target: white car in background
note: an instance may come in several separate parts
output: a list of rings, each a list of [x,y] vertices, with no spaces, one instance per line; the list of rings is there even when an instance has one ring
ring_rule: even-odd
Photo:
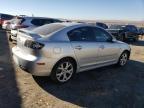
[[[7,20],[3,21],[2,28],[6,30],[11,30],[12,28],[12,24],[16,22],[14,21],[21,19],[23,17],[21,16],[17,16],[13,17],[13,19],[9,20]]]
[[[17,35],[18,30],[21,29],[31,30],[37,27],[47,24],[59,22],[63,22],[61,20],[52,18],[37,17],[23,17],[16,19],[13,21],[12,20],[11,27],[10,26],[11,30],[9,38],[10,41],[14,41],[12,40],[16,41]]]
[[[6,30],[10,30],[10,25],[12,21],[13,20],[5,20],[2,25],[2,28]]]

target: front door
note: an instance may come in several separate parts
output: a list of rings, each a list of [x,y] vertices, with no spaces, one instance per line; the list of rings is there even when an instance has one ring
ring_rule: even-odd
[[[99,51],[100,43],[96,43],[95,40],[93,29],[92,27],[82,27],[75,29],[69,32],[68,35],[70,40],[76,56],[79,63],[79,66],[82,68],[86,68],[90,66],[95,65],[98,59],[99,53]]]

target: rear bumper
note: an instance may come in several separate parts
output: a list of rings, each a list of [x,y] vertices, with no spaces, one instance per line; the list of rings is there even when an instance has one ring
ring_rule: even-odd
[[[37,57],[33,55],[28,55],[21,53],[21,52],[18,47],[13,47],[15,48],[12,48],[13,57],[15,64],[19,66],[20,68],[29,73],[36,76],[49,76],[51,72],[52,67],[50,67],[51,61],[46,59],[46,58]],[[38,63],[45,63],[45,65],[38,65]]]

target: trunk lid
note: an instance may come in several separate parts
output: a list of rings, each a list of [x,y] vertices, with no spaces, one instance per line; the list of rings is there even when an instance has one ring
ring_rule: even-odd
[[[25,46],[26,39],[27,40],[31,40],[35,41],[39,38],[41,38],[41,36],[33,33],[29,31],[25,30],[19,30],[17,36],[17,46],[21,51],[22,52],[28,54],[33,54],[34,50]]]

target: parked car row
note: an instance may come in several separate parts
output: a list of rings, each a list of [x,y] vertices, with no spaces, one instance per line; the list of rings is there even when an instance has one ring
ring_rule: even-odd
[[[137,41],[139,36],[139,32],[136,26],[132,25],[112,25],[106,30],[109,32],[113,35],[119,40],[124,41],[130,40]]]
[[[139,35],[143,35],[144,33],[144,29],[143,28],[139,28],[139,29],[134,25],[118,25],[114,24],[116,25],[111,25],[109,26],[104,23],[98,22],[95,24],[92,23],[92,25],[97,25],[95,26],[100,27],[104,29],[105,29],[114,36],[117,40],[124,41],[124,42],[129,40],[138,41]]]

